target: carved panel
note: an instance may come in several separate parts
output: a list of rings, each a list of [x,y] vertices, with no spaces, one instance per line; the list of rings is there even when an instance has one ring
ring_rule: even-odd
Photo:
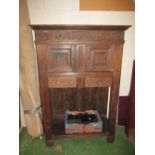
[[[91,54],[91,60],[92,60],[94,65],[106,65],[106,60],[107,52],[106,54],[107,50],[103,49],[104,50],[100,49],[98,50],[93,50]]]
[[[122,42],[123,40],[123,35],[124,35],[122,31],[114,31],[96,30],[46,30],[42,31],[36,31],[36,35],[37,41],[43,41],[47,40],[54,41],[87,41],[105,41]]]
[[[85,82],[85,87],[107,87],[111,86],[112,82],[112,78],[108,77],[99,77],[101,78],[97,77],[86,77]]]
[[[86,55],[86,71],[102,71],[110,69],[110,70],[113,69],[113,63],[112,54],[113,50],[112,46],[110,47],[104,47],[100,45],[89,45],[91,46],[87,46]]]
[[[49,88],[72,88],[76,87],[76,77],[70,76],[63,76],[59,77],[48,77],[48,84]]]
[[[46,56],[47,62],[47,71],[50,72],[57,72],[72,71],[72,56],[74,52],[73,51],[73,47],[69,46],[54,46],[56,47],[51,46],[49,48],[48,46],[47,53],[47,58]]]

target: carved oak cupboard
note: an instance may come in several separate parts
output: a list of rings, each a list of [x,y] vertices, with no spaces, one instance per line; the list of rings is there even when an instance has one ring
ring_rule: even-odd
[[[119,93],[119,88],[121,69],[123,48],[124,42],[124,31],[131,26],[103,26],[71,25],[31,25],[31,27],[35,32],[35,40],[37,52],[38,60],[39,75],[40,87],[40,93],[42,108],[43,121],[43,125],[46,143],[47,145],[51,145],[53,142],[53,131],[54,125],[52,125],[53,110],[55,105],[54,97],[51,97],[51,91],[58,90],[60,91],[61,108],[63,107],[62,111],[67,110],[64,108],[64,104],[65,98],[62,89],[69,89],[74,90],[71,93],[74,101],[75,91],[75,89],[83,89],[81,95],[85,97],[85,89],[90,88],[94,89],[92,95],[97,94],[97,89],[102,88],[111,88],[110,95],[110,101],[108,117],[107,142],[114,142],[115,132],[116,118],[117,108]],[[87,110],[85,103],[83,101],[81,110]],[[98,102],[96,101],[92,98],[91,102]],[[78,108],[73,110],[79,110]],[[70,109],[70,107],[65,107]]]

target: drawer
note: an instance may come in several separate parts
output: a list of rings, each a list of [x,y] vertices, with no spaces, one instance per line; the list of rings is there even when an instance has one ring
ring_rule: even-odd
[[[49,76],[48,79],[48,87],[51,88],[71,88],[80,87],[78,88],[87,87],[108,87],[112,85],[112,78],[110,77],[86,77],[88,76],[81,78],[74,76]]]
[[[48,84],[49,88],[75,88],[77,84],[76,79],[76,77],[72,76],[62,76],[60,77],[48,77]]]
[[[108,87],[112,85],[112,78],[110,77],[86,77],[85,80],[85,87]]]

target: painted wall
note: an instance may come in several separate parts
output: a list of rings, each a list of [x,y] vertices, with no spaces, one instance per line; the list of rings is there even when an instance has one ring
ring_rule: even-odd
[[[122,69],[121,75],[120,90],[120,96],[124,96],[128,95],[130,86],[131,75],[132,67],[133,60],[135,56],[134,53],[135,46],[134,43],[135,42],[134,35],[135,34],[134,29],[134,19],[135,13],[131,11],[130,12],[124,11],[126,12],[116,11],[80,11],[79,6],[79,0],[28,0],[28,4],[31,23],[32,24],[77,24],[108,25],[131,25],[132,27],[128,30],[126,31],[125,36],[125,40],[124,51]]]

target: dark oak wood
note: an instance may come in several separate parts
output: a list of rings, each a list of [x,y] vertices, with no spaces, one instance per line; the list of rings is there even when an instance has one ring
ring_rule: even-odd
[[[45,134],[46,144],[49,146],[53,144],[52,137],[52,135],[51,132],[52,134],[51,121],[52,123],[51,118],[52,113],[51,108],[51,104],[49,104],[51,101],[51,99],[49,95],[48,81],[46,71],[45,53],[44,50],[45,52],[45,45],[38,45],[37,48],[38,60],[39,74],[40,90],[41,104],[42,108],[43,124],[44,132]]]
[[[54,124],[52,127],[53,118],[54,116],[53,111],[55,111],[55,102],[53,102],[55,93],[52,94],[52,101],[50,96],[49,89],[60,91],[57,97],[59,98],[58,105],[62,106],[60,109],[60,113],[67,108],[70,110],[86,110],[90,107],[96,110],[99,105],[98,90],[102,88],[106,87],[105,93],[104,102],[107,102],[108,91],[108,87],[111,87],[110,105],[108,122],[107,141],[112,143],[114,140],[115,134],[116,116],[118,100],[119,90],[120,75],[121,71],[122,57],[124,41],[124,31],[131,26],[110,26],[77,25],[30,25],[35,32],[38,60],[39,69],[40,87],[40,93],[42,106],[42,110],[44,123],[44,127],[45,139],[48,146],[53,142],[52,137],[53,132],[52,132],[55,127]],[[74,98],[77,99],[77,93],[76,89],[80,91],[81,99],[79,108],[74,102]],[[68,96],[66,100],[64,93],[62,89],[67,90]],[[92,106],[86,104],[89,98],[92,102]],[[88,96],[88,87],[91,91],[91,99]],[[107,106],[105,106],[103,111],[105,112]]]
[[[96,110],[97,109],[98,97],[98,93],[97,95],[98,91],[97,93],[97,88],[93,88],[92,91],[92,95],[93,109]]]
[[[84,89],[86,88],[82,89],[82,94],[81,101],[81,105],[82,109],[80,110],[85,111],[86,110],[85,107],[86,95],[86,89]]]
[[[62,89],[59,90],[60,102],[61,108],[61,112],[64,112],[64,107],[65,99],[64,90]]]
[[[119,102],[119,85],[120,81],[121,65],[122,59],[123,45],[116,45],[114,49],[115,52],[113,54],[114,70],[113,82],[111,92],[111,97],[110,106],[109,117],[108,134],[107,141],[110,142],[114,142],[115,132],[116,117],[117,111],[117,106]]]
[[[47,25],[41,24],[43,25],[30,25],[30,27],[34,30],[52,30],[56,29],[58,30],[62,29],[63,30],[67,29],[71,29],[75,30],[73,29],[86,30],[118,30],[116,31],[121,30],[123,31],[126,30],[130,27],[132,26],[128,25]]]

